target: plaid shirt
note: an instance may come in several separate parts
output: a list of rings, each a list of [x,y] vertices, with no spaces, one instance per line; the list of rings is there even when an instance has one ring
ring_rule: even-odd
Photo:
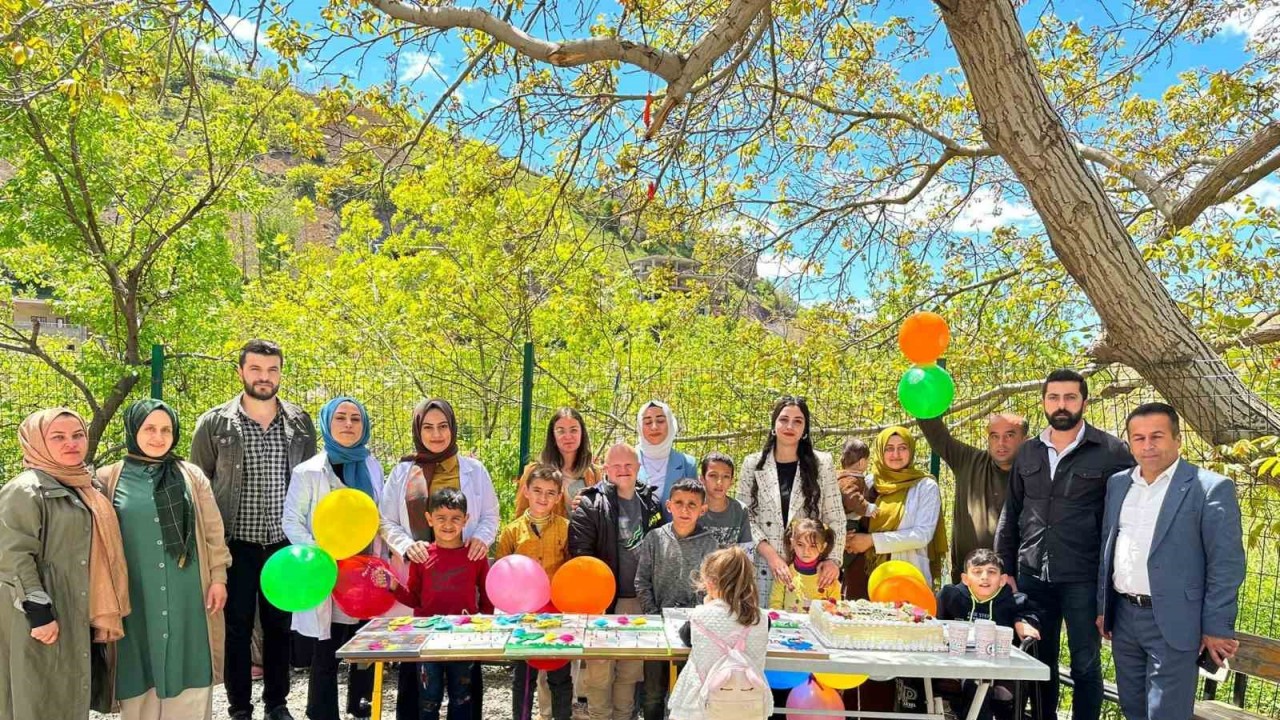
[[[285,538],[282,528],[281,521],[290,473],[288,457],[288,439],[285,431],[283,414],[279,411],[266,430],[241,410],[236,415],[244,450],[243,486],[239,512],[231,535],[233,539],[266,545],[282,542]]]

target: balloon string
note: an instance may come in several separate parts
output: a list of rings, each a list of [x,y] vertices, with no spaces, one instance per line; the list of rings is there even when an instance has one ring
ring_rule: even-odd
[[[521,720],[532,720],[532,711],[530,695],[530,678],[533,673],[538,671],[526,662],[526,674],[523,693],[522,714]]]

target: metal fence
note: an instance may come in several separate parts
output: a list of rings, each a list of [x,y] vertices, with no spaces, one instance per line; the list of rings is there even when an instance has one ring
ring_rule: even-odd
[[[798,358],[785,376],[727,358],[640,358],[610,366],[580,364],[554,354],[530,366],[531,393],[523,397],[519,386],[499,392],[466,378],[453,382],[434,376],[429,384],[378,356],[287,357],[281,395],[315,414],[324,402],[339,393],[359,397],[371,413],[373,453],[388,467],[413,447],[409,426],[412,406],[427,394],[448,398],[458,411],[460,446],[483,460],[494,478],[505,513],[514,506],[514,480],[521,466],[522,421],[529,424],[527,445],[534,456],[540,450],[550,412],[563,405],[577,407],[586,416],[593,447],[598,453],[616,439],[635,441],[635,411],[652,397],[670,402],[680,424],[679,448],[698,457],[715,448],[738,458],[759,449],[767,431],[770,403],[782,393],[806,396],[813,413],[817,448],[837,453],[845,435],[870,436],[879,426],[903,420],[896,398],[897,370],[887,367],[873,372],[811,367]],[[0,466],[8,478],[17,470],[16,424],[29,411],[59,403],[83,410],[83,401],[69,381],[38,361],[0,353]],[[955,436],[979,446],[984,443],[983,417],[992,412],[1009,410],[1023,414],[1035,429],[1044,425],[1035,377],[1009,377],[997,371],[977,371],[955,365],[949,368],[967,406],[950,418]],[[199,414],[233,397],[240,389],[232,359],[180,356],[154,366],[158,389],[181,416],[184,450]],[[1240,630],[1270,638],[1280,634],[1280,537],[1266,529],[1248,550],[1248,572],[1241,598]],[[1127,368],[1105,368],[1090,375],[1092,398],[1086,418],[1097,427],[1120,435],[1126,413],[1139,403],[1161,398]],[[1280,375],[1267,352],[1255,351],[1235,363],[1246,383],[1272,404],[1280,404]],[[1260,522],[1269,529],[1280,514],[1280,496],[1273,487],[1238,482],[1247,531]],[[1246,699],[1249,708],[1280,719],[1280,685],[1252,682]],[[1211,460],[1213,449],[1189,433],[1184,452],[1195,462]],[[953,494],[954,478],[944,464],[938,477],[947,503]],[[109,451],[121,435],[117,422],[102,445]],[[139,398],[153,390],[142,377],[134,393]],[[520,377],[519,362],[510,371]]]

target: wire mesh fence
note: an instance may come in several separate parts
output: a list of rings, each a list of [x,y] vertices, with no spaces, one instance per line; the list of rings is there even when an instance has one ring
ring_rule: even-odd
[[[550,414],[560,406],[574,406],[584,414],[597,456],[615,440],[636,442],[635,412],[650,398],[669,402],[681,426],[676,447],[697,457],[716,449],[739,459],[759,449],[769,428],[769,406],[781,393],[805,396],[812,411],[816,447],[837,453],[845,436],[871,437],[882,426],[904,420],[896,398],[898,368],[861,369],[814,367],[798,357],[787,374],[737,361],[730,357],[644,357],[610,363],[584,363],[553,355],[540,361],[533,375],[531,455],[539,454]],[[421,374],[376,355],[287,356],[280,395],[315,415],[323,403],[340,393],[355,396],[366,405],[372,421],[371,449],[387,468],[413,447],[410,426],[411,408],[426,395],[450,399],[459,417],[459,446],[483,460],[493,476],[505,514],[514,506],[514,480],[520,471],[520,365],[505,369],[501,391],[472,377]],[[1236,477],[1249,536],[1248,572],[1241,596],[1238,630],[1268,637],[1280,637],[1280,535],[1273,530],[1280,515],[1280,496],[1274,487]],[[1034,433],[1044,426],[1037,377],[1011,377],[1000,372],[952,365],[949,369],[957,384],[958,410],[947,417],[957,438],[978,446],[985,445],[985,417],[995,411],[1013,411],[1028,418]],[[34,409],[62,404],[85,411],[84,399],[69,380],[35,359],[0,353],[0,464],[9,478],[18,470],[17,422]],[[162,393],[182,419],[184,453],[199,414],[233,398],[241,389],[233,360],[177,355],[163,364]],[[1091,370],[1088,421],[1107,432],[1122,435],[1125,415],[1138,404],[1161,398],[1130,369],[1114,366]],[[1280,405],[1280,372],[1268,354],[1256,351],[1233,358],[1233,367],[1247,385],[1274,406]],[[1248,688],[1247,708],[1280,718],[1280,685],[1253,681]],[[1215,461],[1214,447],[1188,432],[1183,454],[1197,464]],[[100,458],[106,461],[121,436],[118,421],[108,429]],[[954,493],[954,477],[944,463],[938,478],[947,504]],[[151,387],[142,377],[131,396],[144,397]],[[1176,404],[1185,398],[1165,398]]]

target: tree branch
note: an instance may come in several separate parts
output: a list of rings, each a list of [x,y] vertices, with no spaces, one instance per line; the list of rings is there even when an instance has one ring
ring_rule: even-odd
[[[685,60],[679,54],[658,49],[647,44],[606,36],[574,40],[550,41],[533,37],[517,27],[482,9],[449,7],[416,7],[400,0],[369,0],[370,4],[392,18],[417,26],[444,30],[460,28],[468,28],[483,32],[529,58],[561,67],[575,67],[601,61],[614,61],[628,64],[655,74],[670,83],[675,82],[685,69]]]
[[[1166,233],[1174,232],[1191,224],[1208,208],[1229,199],[1244,190],[1280,166],[1280,154],[1258,166],[1254,167],[1280,146],[1280,122],[1271,122],[1265,126],[1216,164],[1184,198],[1173,207],[1173,211],[1166,216]]]
[[[1078,143],[1077,148],[1084,159],[1102,166],[1133,183],[1135,188],[1146,195],[1158,212],[1167,219],[1174,215],[1174,204],[1160,181],[1154,178],[1143,170],[1122,160],[1110,152]]]
[[[645,140],[656,136],[665,123],[671,111],[689,92],[696,82],[708,73],[716,61],[727,53],[732,46],[745,36],[754,21],[769,6],[769,0],[731,0],[727,8],[712,27],[695,43],[686,60],[679,76],[673,80],[668,78],[669,87],[662,102],[654,113],[652,121],[645,134]],[[753,41],[747,47],[755,46]]]

